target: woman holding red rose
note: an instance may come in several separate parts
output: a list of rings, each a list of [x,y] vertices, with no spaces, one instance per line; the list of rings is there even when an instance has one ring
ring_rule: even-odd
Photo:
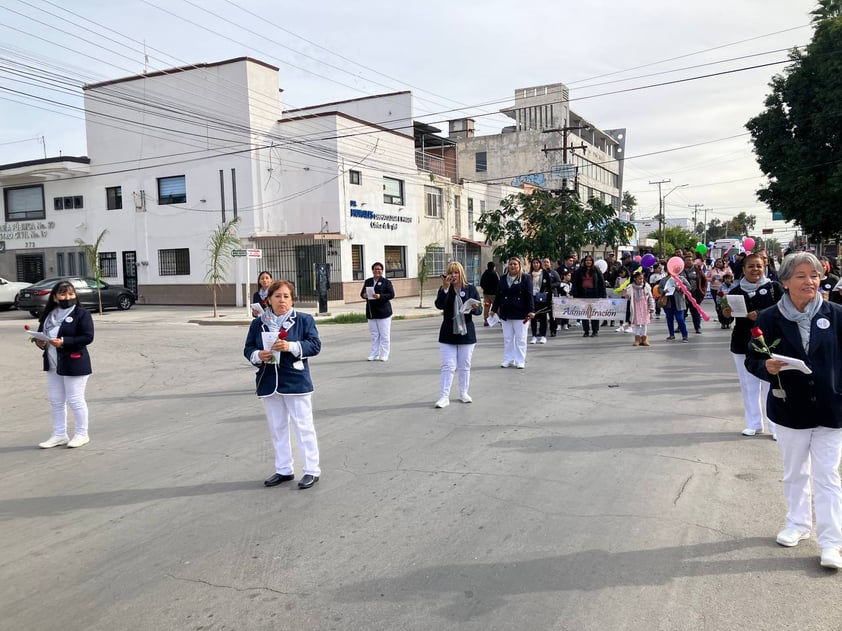
[[[767,399],[767,414],[777,425],[778,444],[783,458],[783,484],[787,507],[786,526],[775,538],[780,545],[791,547],[810,537],[813,522],[812,507],[814,501],[817,542],[821,550],[821,567],[842,570],[842,483],[838,472],[842,453],[842,307],[824,301],[819,290],[823,269],[817,258],[809,253],[800,252],[787,256],[780,267],[779,277],[787,292],[775,307],[759,313],[747,354],[746,367],[754,376],[772,383],[772,391]],[[780,355],[802,360],[812,372],[808,375],[798,370],[782,370],[788,362],[771,358],[770,349]]]
[[[745,367],[746,352],[750,339],[750,329],[754,324],[760,311],[777,303],[784,295],[783,287],[779,283],[769,280],[764,274],[765,266],[761,257],[753,253],[743,260],[743,276],[727,295],[741,295],[745,299],[748,316],[735,318],[731,338],[730,349],[736,368],[744,405],[745,428],[741,431],[744,436],[754,436],[763,431],[763,413],[764,405],[769,389],[768,382],[753,375]],[[776,439],[775,425],[766,415],[767,431]],[[722,309],[724,318],[731,318],[731,309],[727,306]]]

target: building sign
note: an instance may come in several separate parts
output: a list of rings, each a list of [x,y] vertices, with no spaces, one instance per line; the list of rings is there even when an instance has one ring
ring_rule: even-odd
[[[231,252],[231,256],[234,257],[246,257],[247,255],[247,250],[245,249],[232,249]]]
[[[576,166],[572,164],[556,164],[551,167],[551,177],[555,179],[560,179],[573,180],[576,176]]]
[[[49,230],[54,229],[55,225],[53,221],[47,222],[20,222],[0,224],[0,240],[21,240],[43,238],[49,237]]]
[[[262,249],[247,249],[246,254],[247,258],[256,259],[262,259]]]
[[[398,229],[401,223],[412,223],[412,217],[408,216],[389,214],[376,213],[372,211],[357,208],[352,205],[349,215],[353,218],[365,219],[370,220],[369,226],[373,229],[389,230],[393,231]]]
[[[523,175],[517,177],[512,180],[511,185],[515,187],[521,186],[522,184],[526,183],[539,186],[544,186],[546,182],[546,176],[542,173],[535,173],[531,174]]]

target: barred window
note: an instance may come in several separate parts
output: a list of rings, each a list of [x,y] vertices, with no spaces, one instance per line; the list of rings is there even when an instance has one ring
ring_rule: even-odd
[[[428,275],[432,277],[441,275],[445,273],[446,265],[446,255],[444,247],[428,247],[425,254],[426,263],[428,270]]]
[[[385,260],[385,274],[387,278],[407,278],[406,255],[406,246],[385,246],[384,250]]]
[[[352,268],[353,280],[364,280],[364,270],[363,249],[363,245],[359,244],[353,244],[351,249],[352,259]]]
[[[116,252],[100,252],[98,256],[99,258],[99,264],[102,277],[113,278],[118,277],[117,266],[117,256]]]
[[[190,263],[189,248],[183,248],[179,249],[166,249],[158,251],[158,255],[159,275],[163,276],[186,275],[190,275]]]

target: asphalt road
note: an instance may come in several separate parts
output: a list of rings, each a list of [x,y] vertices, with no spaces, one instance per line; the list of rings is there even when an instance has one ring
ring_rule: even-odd
[[[95,317],[94,371],[88,387],[92,442],[85,448],[40,450],[34,446],[51,432],[40,354],[23,337],[24,313],[0,312],[2,399],[0,443],[0,630],[94,630],[601,630],[838,629],[842,626],[842,576],[820,569],[815,540],[787,550],[773,543],[784,516],[779,453],[769,437],[743,438],[740,401],[725,332],[710,327],[690,344],[664,342],[663,319],[653,326],[651,348],[632,348],[632,336],[607,331],[587,341],[575,329],[543,346],[529,346],[527,370],[501,369],[500,330],[480,329],[469,406],[456,400],[444,410],[432,409],[438,394],[437,319],[396,321],[389,363],[369,363],[366,325],[323,325],[323,353],[312,362],[315,413],[322,457],[323,480],[305,492],[288,483],[268,490],[261,481],[273,472],[271,444],[250,367],[241,356],[245,328],[187,325],[187,311],[142,308]]]

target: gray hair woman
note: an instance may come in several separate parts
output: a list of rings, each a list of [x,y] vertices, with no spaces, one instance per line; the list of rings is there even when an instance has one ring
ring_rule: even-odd
[[[810,537],[812,527],[811,500],[814,499],[817,541],[821,551],[821,566],[830,569],[842,569],[842,486],[838,469],[842,455],[842,307],[825,301],[818,290],[823,268],[817,258],[809,253],[794,253],[785,258],[779,272],[779,278],[787,292],[776,305],[759,312],[747,353],[746,368],[757,377],[770,381],[772,389],[767,398],[767,414],[777,425],[778,444],[783,457],[784,473],[783,482],[787,507],[786,526],[775,539],[781,546],[792,547]],[[811,372],[807,374],[799,370],[782,370],[793,366],[800,359]],[[772,352],[786,357],[782,359],[771,358]]]

